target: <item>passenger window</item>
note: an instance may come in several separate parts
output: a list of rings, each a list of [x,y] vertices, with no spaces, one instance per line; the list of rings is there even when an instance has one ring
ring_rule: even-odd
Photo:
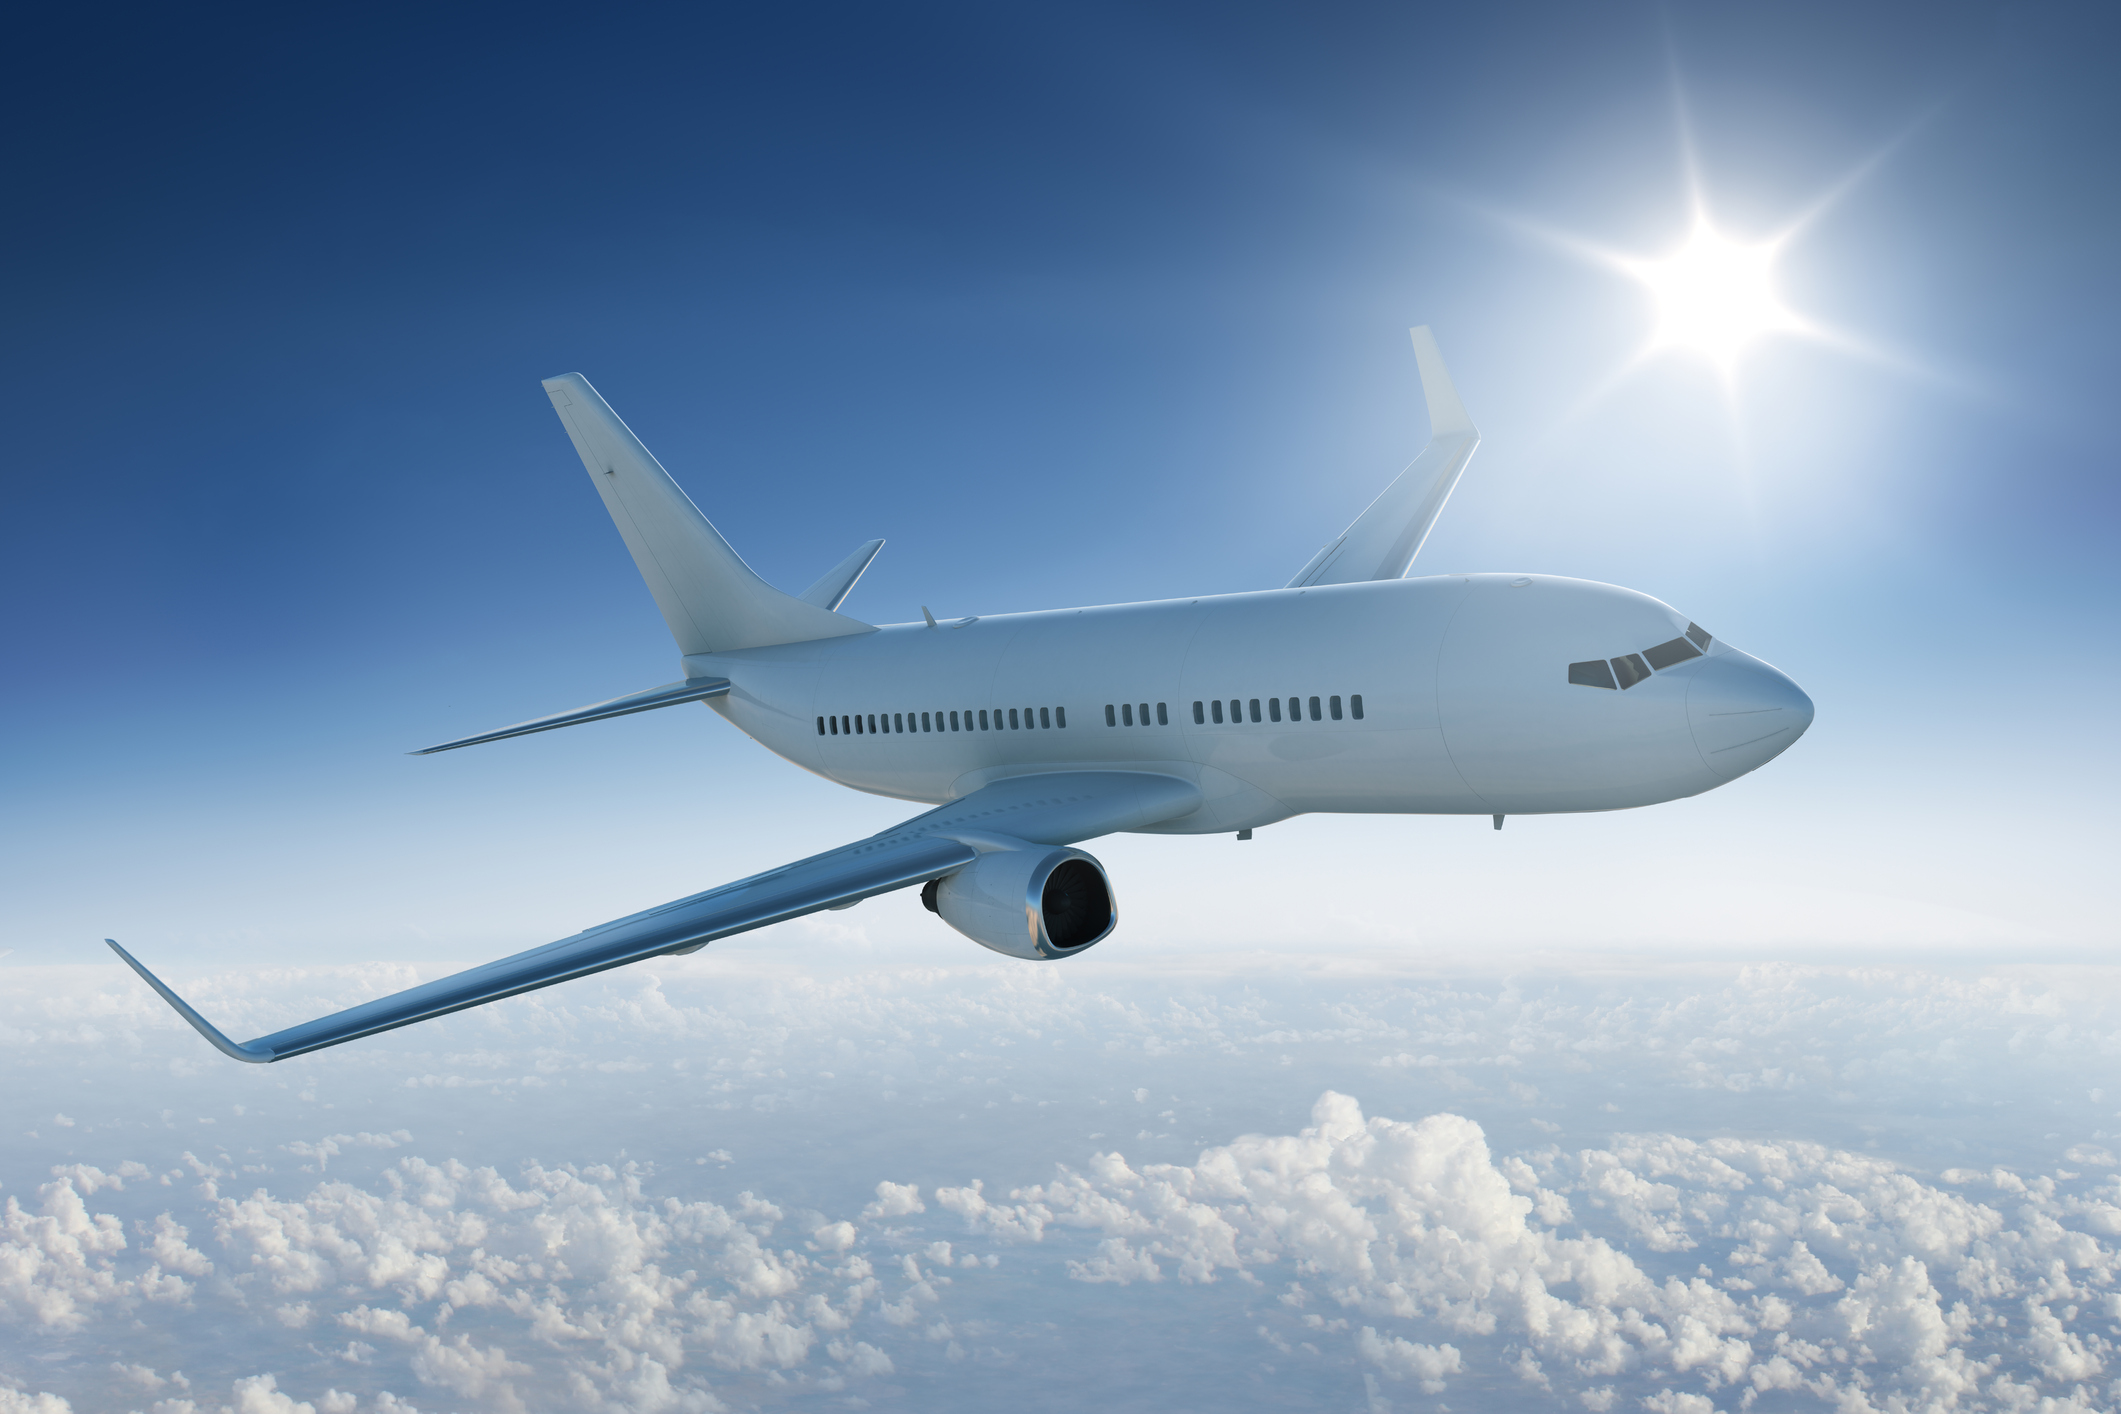
[[[931,731],[930,720],[930,714],[926,712],[920,713],[921,719],[921,730],[925,733]]]
[[[1630,654],[1609,660],[1623,691],[1650,677],[1650,671],[1640,654]]]
[[[841,735],[851,734],[851,719],[843,714],[839,719],[839,727]]]
[[[1049,709],[1041,707],[1039,710],[1041,729],[1051,729],[1051,719]]]
[[[1249,717],[1251,722],[1258,723],[1262,720],[1261,711],[1261,704],[1259,699],[1250,699],[1248,703]]]
[[[1301,699],[1292,696],[1288,701],[1288,707],[1289,719],[1293,722],[1302,721],[1302,712]]]
[[[1582,685],[1613,690],[1616,686],[1611,667],[1605,659],[1571,663],[1568,667],[1568,682],[1573,685]]]
[[[903,734],[904,730],[904,722],[902,714],[893,714],[892,721],[892,729],[894,733]]]
[[[1222,724],[1224,719],[1222,700],[1218,699],[1211,702],[1212,719],[1215,724]]]
[[[1168,726],[1168,717],[1166,704],[1160,702],[1156,706],[1157,725],[1162,726]]]
[[[1011,708],[1008,712],[1008,718],[1009,728],[1013,730],[1020,729],[1017,709]]]
[[[1683,636],[1645,650],[1644,656],[1652,668],[1661,671],[1680,663],[1702,655],[1701,650]]]
[[[1338,721],[1343,719],[1342,704],[1338,695],[1329,697],[1328,705],[1331,719]]]
[[[822,736],[826,735],[825,720],[821,715],[817,719],[817,729],[818,735]]]
[[[1280,698],[1268,699],[1267,705],[1270,721],[1276,723],[1282,722],[1283,717]]]
[[[1319,697],[1313,695],[1309,700],[1309,719],[1315,722],[1321,720],[1321,702]]]
[[[1699,648],[1705,652],[1712,641],[1712,636],[1697,625],[1690,622],[1686,635]]]
[[[870,714],[868,720],[868,725],[870,733],[874,734],[877,730],[877,722],[875,714]],[[888,713],[886,716],[886,724],[888,729]]]
[[[1113,704],[1105,704],[1105,715],[1108,727],[1114,727],[1118,725],[1116,710]]]
[[[1233,724],[1242,722],[1243,716],[1241,700],[1233,699],[1229,702],[1231,720]]]
[[[1139,724],[1144,727],[1150,725],[1150,711],[1148,703],[1141,703],[1139,707]]]
[[[1364,709],[1362,695],[1355,694],[1350,697],[1350,709],[1353,720],[1364,720]]]
[[[987,711],[983,709],[978,712],[979,728],[982,731],[990,730]]]
[[[1204,723],[1204,707],[1201,701],[1195,700],[1192,708],[1194,721],[1197,725]]]
[[[1054,709],[1056,724],[1060,729],[1065,729],[1067,725],[1065,714],[1065,707],[1055,707]]]
[[[1122,724],[1130,727],[1134,725],[1133,704],[1121,704],[1120,710]]]

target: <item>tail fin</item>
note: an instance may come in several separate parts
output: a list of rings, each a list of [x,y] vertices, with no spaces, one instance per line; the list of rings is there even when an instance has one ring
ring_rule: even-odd
[[[872,626],[786,594],[767,584],[746,564],[580,373],[569,373],[542,383],[683,654],[693,655],[870,632]]]
[[[1431,423],[1431,440],[1419,455],[1334,542],[1322,549],[1286,587],[1298,587],[1402,578],[1418,553],[1479,442],[1478,434],[1453,386],[1430,328],[1423,326],[1410,331]]]

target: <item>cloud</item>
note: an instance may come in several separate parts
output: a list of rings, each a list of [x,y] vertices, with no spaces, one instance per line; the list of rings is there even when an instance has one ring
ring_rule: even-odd
[[[1175,1329],[1226,1333],[1174,1376],[1228,1404],[1247,1380],[1313,1390],[1348,1381],[1346,1403],[1384,1409],[1514,1390],[1529,1405],[1610,1409],[1802,1405],[1941,1410],[2113,1406],[2121,1186],[2111,1168],[2112,1112],[2082,1081],[2116,1043],[2100,992],[2025,979],[1798,968],[1728,969],[1716,979],[1507,982],[1431,979],[1275,984],[938,969],[840,977],[764,969],[615,977],[284,1067],[184,1070],[197,1038],[112,993],[37,1004],[0,996],[0,1046],[23,1071],[18,1128],[46,1125],[61,1092],[75,1128],[0,1152],[0,1347],[106,1350],[40,1382],[82,1409],[165,1405],[161,1414],[298,1407],[690,1410],[974,1398],[983,1377],[1100,1390],[1078,1333],[1097,1329],[1111,1372],[1170,1347]],[[304,994],[361,990],[344,977],[227,982],[231,1010],[299,1012]],[[194,1385],[132,1365],[137,1327],[211,1332],[185,1357]],[[1857,1126],[1905,1101],[1928,1160],[1866,1151]],[[1984,1114],[2040,1086],[2044,1139],[2011,1140]],[[1742,1097],[1748,1139],[1702,1137]],[[1974,1118],[1945,1130],[1960,1096]]]
[[[1886,1161],[1806,1144],[1624,1135],[1609,1147],[1496,1162],[1478,1124],[1448,1113],[1409,1122],[1365,1117],[1354,1098],[1328,1091],[1297,1135],[1252,1135],[1203,1152],[1195,1164],[1134,1167],[1112,1152],[995,1202],[979,1184],[938,1190],[938,1201],[974,1233],[1034,1243],[1075,1228],[1098,1236],[1092,1255],[1066,1264],[1076,1281],[1213,1283],[1227,1275],[1289,1282],[1294,1306],[1312,1285],[1343,1308],[1420,1333],[1503,1345],[1534,1357],[1528,1370],[1572,1372],[1582,1383],[1633,1375],[1695,1384],[1650,1395],[1655,1410],[1705,1410],[1719,1390],[1807,1390],[1819,1398],[1947,1409],[2044,1380],[2064,1399],[2104,1374],[2114,1351],[2103,1330],[2121,1254],[2063,1223],[2088,1205],[2053,1195],[2053,1179],[2018,1184],[2028,1198],[2012,1215],[1923,1183]],[[1462,1350],[1365,1325],[1353,1340],[1363,1362],[1435,1392],[1470,1363]],[[1732,1243],[1722,1271],[1656,1275],[1629,1253],[1690,1254],[1713,1239]],[[1579,1213],[1606,1235],[1555,1218]]]
[[[0,1387],[0,1414],[72,1414],[72,1407],[69,1401],[57,1395],[42,1392],[32,1393]]]
[[[918,1185],[900,1184],[885,1180],[878,1183],[875,1188],[876,1200],[863,1208],[861,1216],[866,1220],[904,1216],[926,1212],[926,1206],[920,1199]]]

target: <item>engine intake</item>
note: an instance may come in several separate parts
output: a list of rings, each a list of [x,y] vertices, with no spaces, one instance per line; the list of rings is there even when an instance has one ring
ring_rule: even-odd
[[[1110,883],[1098,860],[1080,850],[1026,843],[1019,847],[991,849],[960,871],[929,882],[922,890],[922,902],[953,928],[994,951],[1029,960],[1053,960],[1080,952],[1111,934],[1117,921]]]

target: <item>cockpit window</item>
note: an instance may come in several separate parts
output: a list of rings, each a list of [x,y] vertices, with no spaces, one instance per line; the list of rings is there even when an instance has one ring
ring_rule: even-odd
[[[1682,662],[1702,655],[1702,651],[1685,637],[1679,637],[1646,650],[1643,655],[1653,669],[1662,671]]]
[[[1568,682],[1573,685],[1625,690],[1648,678],[1653,670],[1661,672],[1703,655],[1713,638],[1697,625],[1690,623],[1685,635],[1644,650],[1608,660],[1593,660],[1568,664]]]

